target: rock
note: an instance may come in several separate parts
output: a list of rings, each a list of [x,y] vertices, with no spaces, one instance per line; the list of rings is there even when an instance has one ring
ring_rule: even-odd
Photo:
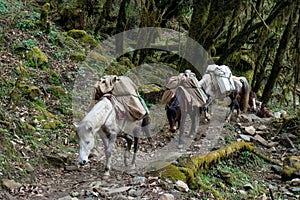
[[[243,134],[239,134],[239,135],[244,141],[249,142],[250,142],[252,138],[253,141],[253,137],[248,135]]]
[[[278,145],[280,143],[276,142],[269,142],[268,145],[270,147],[274,147]]]
[[[128,191],[128,194],[131,196],[136,197],[140,197],[142,194],[144,190],[138,190],[132,189]]]
[[[162,194],[159,198],[159,200],[175,200],[175,199],[174,195],[167,193]]]
[[[70,195],[72,197],[76,197],[80,196],[80,193],[75,191],[73,192],[71,192]]]
[[[68,195],[69,196],[62,197],[57,199],[60,200],[78,200],[78,198],[74,197],[72,197]]]
[[[144,185],[146,183],[147,179],[144,177],[142,177],[138,176],[140,177],[135,177],[132,181],[133,184],[136,185]]]
[[[282,171],[282,167],[277,165],[273,165],[272,164],[271,169],[277,173],[281,173]]]
[[[291,180],[291,184],[294,186],[300,185],[300,178],[295,178]]]
[[[246,197],[247,193],[245,190],[244,190],[238,190],[240,194],[245,195]]]
[[[188,192],[189,190],[189,189],[188,185],[184,182],[180,180],[178,180],[177,182],[176,180],[175,186],[178,190],[184,192]]]
[[[69,166],[65,166],[65,170],[68,171],[81,171],[77,166],[73,165],[67,165]]]
[[[41,51],[38,47],[34,46],[28,54],[28,60],[29,60],[37,67],[41,67],[47,65],[49,61],[48,62],[48,58],[45,53]]]
[[[233,173],[226,170],[218,170],[218,172],[223,180],[227,183],[232,186],[234,182],[234,177]]]
[[[259,135],[255,135],[254,138],[255,140],[259,142],[263,145],[267,147],[268,147],[268,142],[263,138]]]
[[[20,183],[16,182],[13,180],[6,179],[2,179],[2,185],[6,188],[10,190],[14,190],[19,189],[22,185]]]
[[[246,190],[253,190],[254,189],[253,184],[252,186],[249,182],[248,184],[246,184],[242,187]]]
[[[115,197],[114,196],[113,200],[127,200],[130,198],[125,197],[127,196],[121,195],[119,195]]]
[[[32,100],[34,100],[43,95],[42,91],[37,87],[36,86],[32,86],[27,89],[27,93],[28,97]]]
[[[25,167],[24,165],[26,171],[29,173],[34,172],[35,171],[31,164],[29,163],[25,163]]]
[[[254,135],[256,130],[255,129],[253,126],[247,126],[249,127],[245,127],[245,132],[251,135]]]
[[[263,131],[268,130],[268,127],[265,125],[264,124],[260,125],[258,128],[257,126],[257,130]]]
[[[291,187],[289,188],[291,192],[292,190],[293,193],[297,193],[300,192],[300,187]]]
[[[124,187],[117,188],[113,188],[108,190],[108,194],[111,194],[124,192],[129,190],[130,189],[132,188],[128,186],[124,186]]]
[[[283,161],[283,169],[281,174],[284,181],[285,180],[290,180],[295,178],[299,178],[300,176],[300,156],[292,156],[285,158]]]

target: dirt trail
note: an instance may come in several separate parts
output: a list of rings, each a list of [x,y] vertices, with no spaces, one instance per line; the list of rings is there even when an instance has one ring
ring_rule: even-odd
[[[215,105],[212,108],[212,119],[206,123],[202,117],[199,129],[199,133],[193,138],[189,138],[187,132],[185,135],[185,145],[183,149],[178,149],[178,134],[176,133],[173,138],[166,140],[161,134],[168,134],[168,127],[166,119],[163,121],[159,119],[165,119],[165,110],[158,106],[154,106],[150,112],[157,116],[152,116],[152,131],[157,133],[153,135],[156,145],[153,149],[144,138],[142,138],[137,158],[136,167],[133,171],[124,167],[123,160],[123,156],[124,148],[115,146],[112,163],[113,169],[111,173],[111,177],[107,179],[103,179],[103,171],[104,167],[102,163],[105,159],[103,148],[100,141],[97,150],[97,156],[92,159],[89,165],[78,169],[75,157],[74,158],[73,166],[68,166],[63,169],[40,169],[35,178],[34,184],[30,184],[31,190],[27,190],[22,194],[18,193],[18,199],[57,199],[71,195],[79,199],[87,199],[81,196],[88,196],[88,199],[104,199],[101,196],[101,191],[108,195],[104,198],[111,199],[115,194],[122,193],[122,189],[126,190],[128,186],[133,188],[133,182],[135,178],[142,177],[147,171],[163,167],[167,164],[173,162],[183,154],[205,154],[215,148],[220,147],[224,132],[223,128],[225,116],[227,109],[221,106]],[[155,193],[151,194],[151,190],[144,190],[150,195],[158,195]],[[191,124],[188,117],[187,127]],[[154,196],[153,199],[157,198]]]

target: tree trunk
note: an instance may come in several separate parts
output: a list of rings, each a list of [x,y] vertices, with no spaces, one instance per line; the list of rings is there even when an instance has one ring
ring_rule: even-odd
[[[275,85],[276,81],[279,76],[280,72],[282,68],[284,56],[286,50],[293,30],[293,23],[295,20],[296,16],[296,12],[295,11],[290,14],[288,23],[285,29],[279,44],[273,66],[271,72],[271,73],[265,86],[262,97],[262,101],[267,104],[270,99],[271,99],[272,91]]]
[[[297,15],[298,13],[298,22],[296,28],[295,26],[296,38],[296,58],[294,70],[294,78],[293,99],[293,103],[294,109],[296,112],[297,104],[296,106],[297,91],[297,87],[299,83],[300,69],[300,16],[299,18],[300,13],[300,9],[298,7]],[[300,99],[299,100],[300,102]]]
[[[118,15],[116,29],[116,44],[116,55],[122,55],[123,53],[124,46],[123,42],[124,38],[123,32],[126,30],[127,20],[128,22],[127,16],[127,12],[130,1],[131,0],[122,0],[121,4],[120,5],[120,9]]]
[[[236,51],[240,49],[247,41],[249,36],[260,27],[264,26],[264,22],[265,22],[266,25],[269,25],[282,11],[283,10],[288,6],[290,2],[288,1],[279,1],[271,13],[267,18],[267,19],[263,22],[259,22],[249,27],[245,28],[237,35],[232,39],[231,45],[218,60],[217,63],[220,64],[224,64],[228,57]]]
[[[106,2],[104,4],[103,9],[101,13],[101,17],[100,15],[98,22],[94,31],[94,34],[97,34],[100,30],[101,28],[106,26],[107,25],[107,21],[110,20],[111,20],[111,16],[113,0],[106,0]]]

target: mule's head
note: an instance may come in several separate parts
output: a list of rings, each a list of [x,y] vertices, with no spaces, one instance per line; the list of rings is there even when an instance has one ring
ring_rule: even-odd
[[[91,151],[94,146],[94,142],[95,140],[93,132],[93,128],[87,123],[83,123],[77,127],[77,136],[79,143],[80,148],[79,152],[78,163],[83,165],[88,163],[88,158]]]

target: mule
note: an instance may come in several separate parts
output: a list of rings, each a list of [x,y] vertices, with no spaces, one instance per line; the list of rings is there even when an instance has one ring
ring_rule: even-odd
[[[229,122],[231,118],[233,111],[237,109],[237,120],[239,120],[240,111],[246,112],[249,104],[249,92],[250,94],[249,83],[245,77],[240,77],[232,76],[231,72],[228,66],[222,65],[223,66],[213,65],[208,65],[206,72],[202,77],[202,78],[199,82],[199,84],[204,90],[211,98],[216,99],[222,100],[226,97],[229,97],[231,101],[230,106],[229,104],[230,110],[226,117],[225,121]]]
[[[187,91],[181,86],[179,86],[176,90],[175,94],[173,96],[170,100],[165,106],[166,112],[167,117],[169,125],[169,130],[174,133],[179,129],[179,133],[178,148],[183,148],[184,140],[183,141],[184,129],[185,125],[188,114],[191,120],[191,127],[189,136],[192,138],[197,131],[197,126],[199,111],[199,107],[191,104],[189,101],[190,96],[189,98],[187,95]]]
[[[112,149],[114,144],[117,137],[118,136],[125,138],[127,142],[127,146],[124,155],[124,162],[125,166],[129,166],[128,160],[132,144],[134,142],[134,153],[130,164],[133,168],[135,164],[136,155],[138,150],[138,146],[139,134],[142,124],[145,125],[145,120],[148,120],[147,117],[141,120],[137,120],[132,118],[128,115],[121,117],[117,110],[115,108],[115,103],[111,101],[116,101],[113,95],[104,95],[99,101],[86,115],[83,119],[80,124],[77,128],[77,136],[79,140],[79,145],[80,147],[79,152],[78,163],[83,165],[87,164],[89,155],[95,143],[95,137],[98,133],[103,142],[105,149],[105,155],[106,159],[105,164],[105,170],[104,175],[109,177],[111,168],[111,159]]]

